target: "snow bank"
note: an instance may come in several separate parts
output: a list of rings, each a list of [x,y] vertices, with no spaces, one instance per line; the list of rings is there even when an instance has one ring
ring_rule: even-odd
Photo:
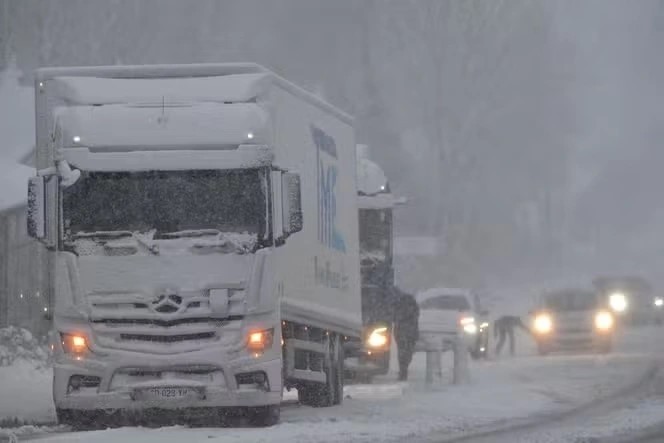
[[[9,421],[15,419],[19,422],[30,423],[55,423],[55,413],[52,400],[52,369],[29,360],[19,359],[14,361],[12,365],[0,367],[0,421],[6,425]]]
[[[16,327],[0,328],[0,426],[12,426],[27,422],[53,422],[55,418],[52,404],[51,389],[52,371],[50,367],[50,356],[45,339],[40,340],[33,336],[28,330]],[[0,428],[0,437],[4,434]]]
[[[2,144],[0,148],[0,210],[20,205],[25,204],[27,195],[27,178],[34,174],[32,168],[19,164],[19,159],[32,149],[34,142],[34,96],[32,88],[20,86],[19,81],[20,73],[14,66],[10,65],[9,69],[0,73],[0,134],[2,134]]]
[[[46,365],[49,357],[44,341],[39,341],[26,329],[11,326],[9,327],[0,329],[0,366],[10,366],[17,360],[25,360],[40,365]]]

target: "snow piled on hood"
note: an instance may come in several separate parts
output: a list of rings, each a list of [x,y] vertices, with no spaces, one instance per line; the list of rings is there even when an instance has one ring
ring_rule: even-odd
[[[19,85],[20,71],[11,63],[7,70],[0,72],[0,134],[2,134],[2,146],[0,146],[0,210],[25,204],[27,193],[27,180],[34,172],[32,168],[19,164],[20,159],[31,150],[34,143],[34,89]]]

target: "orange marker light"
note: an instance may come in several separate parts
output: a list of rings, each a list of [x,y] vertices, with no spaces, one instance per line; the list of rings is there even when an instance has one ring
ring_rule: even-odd
[[[63,348],[66,353],[75,354],[82,354],[88,351],[87,339],[81,335],[66,334],[62,334],[62,344]]]
[[[257,353],[261,353],[272,346],[273,332],[272,328],[271,330],[267,330],[250,332],[248,336],[247,347],[250,351]]]

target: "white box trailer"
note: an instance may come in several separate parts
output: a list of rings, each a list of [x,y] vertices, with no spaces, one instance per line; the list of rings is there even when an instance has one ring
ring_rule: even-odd
[[[339,404],[343,396],[343,339],[361,337],[361,317],[354,131],[349,116],[260,66],[251,64],[207,64],[60,68],[39,69],[36,75],[37,174],[29,183],[28,230],[50,250],[48,266],[52,281],[51,307],[55,337],[54,402],[61,423],[105,425],[105,419],[154,407],[171,412],[187,408],[245,408],[258,425],[276,422],[284,386],[297,388],[301,402],[321,406]]]

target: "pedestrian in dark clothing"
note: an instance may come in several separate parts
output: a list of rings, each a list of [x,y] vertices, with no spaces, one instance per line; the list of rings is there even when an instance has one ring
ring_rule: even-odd
[[[498,337],[498,341],[496,347],[496,355],[499,355],[506,340],[506,338],[509,338],[509,343],[510,353],[513,357],[515,353],[515,329],[520,328],[526,331],[529,331],[518,316],[507,315],[499,318],[494,322],[494,338]]]
[[[399,367],[399,380],[406,380],[408,375],[408,368],[411,362],[414,351],[415,345],[419,337],[418,321],[419,317],[419,307],[413,295],[404,292],[395,287],[394,290],[395,295],[394,304],[394,335],[397,346]]]

